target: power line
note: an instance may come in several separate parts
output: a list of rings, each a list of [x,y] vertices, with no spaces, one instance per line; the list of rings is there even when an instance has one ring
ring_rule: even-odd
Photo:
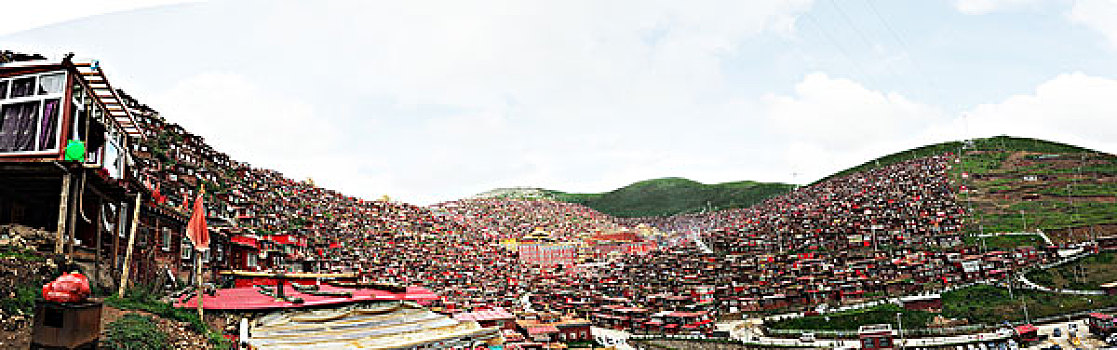
[[[874,43],[868,37],[856,24],[852,19],[834,0],[830,0],[831,4],[848,25],[866,45],[867,49],[872,50]],[[889,71],[892,75],[896,76],[899,81],[906,84],[907,80],[902,78],[902,77],[895,69],[886,57],[883,60],[885,69]]]
[[[835,46],[851,65],[858,75],[862,76],[866,81],[871,83],[874,86],[880,86],[873,78],[864,71],[849,52],[832,36],[823,28],[821,24],[814,16],[809,13],[804,13],[804,16],[815,25],[815,29]]]

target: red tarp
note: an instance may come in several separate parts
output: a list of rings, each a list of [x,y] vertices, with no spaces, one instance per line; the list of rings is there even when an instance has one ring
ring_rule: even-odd
[[[272,297],[260,293],[258,288],[252,287],[243,287],[224,289],[219,289],[214,297],[204,293],[203,308],[213,310],[257,310],[334,305],[367,301],[395,301],[406,300],[411,301],[436,300],[440,298],[424,287],[408,287],[405,293],[394,293],[382,290],[341,288],[327,285],[320,286],[320,291],[327,292],[351,292],[353,297],[325,296],[316,296],[297,292],[291,285],[284,285],[285,296],[301,298],[304,303],[296,304],[284,301],[277,301]],[[180,300],[175,302],[175,307],[182,308],[196,308],[196,296],[184,303]],[[183,296],[183,299],[193,295]]]
[[[1021,334],[1021,335],[1030,333],[1035,332],[1037,332],[1037,328],[1034,326],[1030,324],[1025,324],[1027,325],[1022,325],[1015,327],[1017,334]]]

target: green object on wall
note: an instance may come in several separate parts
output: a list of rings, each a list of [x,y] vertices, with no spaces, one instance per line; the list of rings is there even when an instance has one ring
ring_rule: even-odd
[[[77,140],[69,140],[65,148],[64,156],[64,160],[69,161],[75,161],[84,162],[85,158],[85,145],[83,141]]]

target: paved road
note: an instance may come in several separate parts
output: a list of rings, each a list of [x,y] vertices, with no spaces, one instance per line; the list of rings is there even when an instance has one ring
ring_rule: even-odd
[[[1041,343],[1026,348],[1029,349],[1041,349],[1055,343],[1066,349],[1072,349],[1076,348],[1069,337],[1067,332],[1070,328],[1070,324],[1075,324],[1077,328],[1076,334],[1081,342],[1077,347],[1084,349],[1097,349],[1108,346],[1104,342],[1091,334],[1085,320],[1053,323],[1037,326],[1041,335],[1048,335],[1049,339]],[[1060,337],[1055,337],[1051,336],[1056,327],[1060,328],[1062,333]]]
[[[1065,349],[1072,349],[1076,347],[1068,337],[1067,331],[1071,324],[1077,324],[1078,348],[1085,349],[1097,349],[1107,346],[1104,342],[1091,335],[1085,321],[1077,320],[1038,325],[1039,334],[1050,336],[1055,328],[1061,328],[1062,336],[1057,338],[1053,337],[1047,341],[1027,347],[1026,349],[1040,349],[1057,343]],[[719,330],[729,331],[732,338],[743,342],[782,346],[808,344],[795,339],[766,337],[761,335],[751,324],[757,324],[758,320],[751,321],[733,321],[717,325]],[[1010,338],[1008,333],[1000,334],[993,332],[988,332],[969,335],[908,339],[897,342],[907,347],[939,346],[990,341],[1002,341]],[[838,347],[846,347],[857,348],[859,344],[854,340],[837,340],[821,339],[809,344],[814,346],[831,348]]]

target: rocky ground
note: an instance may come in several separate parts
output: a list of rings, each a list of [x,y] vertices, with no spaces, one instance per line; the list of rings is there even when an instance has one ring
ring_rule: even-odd
[[[35,252],[35,250],[49,245],[48,236],[36,230],[16,225],[0,225],[0,307],[0,338],[0,349],[26,349],[30,347],[32,319],[32,306],[43,285],[66,271],[81,270],[76,264],[54,258],[49,254]],[[211,349],[207,337],[189,329],[189,324],[163,318],[139,311],[128,311],[105,306],[102,312],[102,329],[106,328],[108,324],[128,313],[140,313],[151,316],[156,320],[158,329],[168,335],[169,349]]]
[[[33,316],[16,306],[18,288],[31,288],[27,285],[35,286],[35,282],[45,280],[57,270],[57,266],[50,260],[36,261],[13,257],[1,257],[0,262],[0,298],[6,298],[5,302],[16,310],[6,310],[0,309],[0,348],[27,348],[30,341],[30,324]]]
[[[151,316],[156,320],[158,329],[168,335],[168,344],[171,349],[212,349],[205,336],[188,329],[189,324],[161,318],[144,312],[123,310],[105,306],[102,313],[102,328],[128,313],[137,313]],[[23,322],[5,322],[4,327],[0,332],[0,348],[9,349],[25,349],[29,347],[31,338],[30,316]]]

